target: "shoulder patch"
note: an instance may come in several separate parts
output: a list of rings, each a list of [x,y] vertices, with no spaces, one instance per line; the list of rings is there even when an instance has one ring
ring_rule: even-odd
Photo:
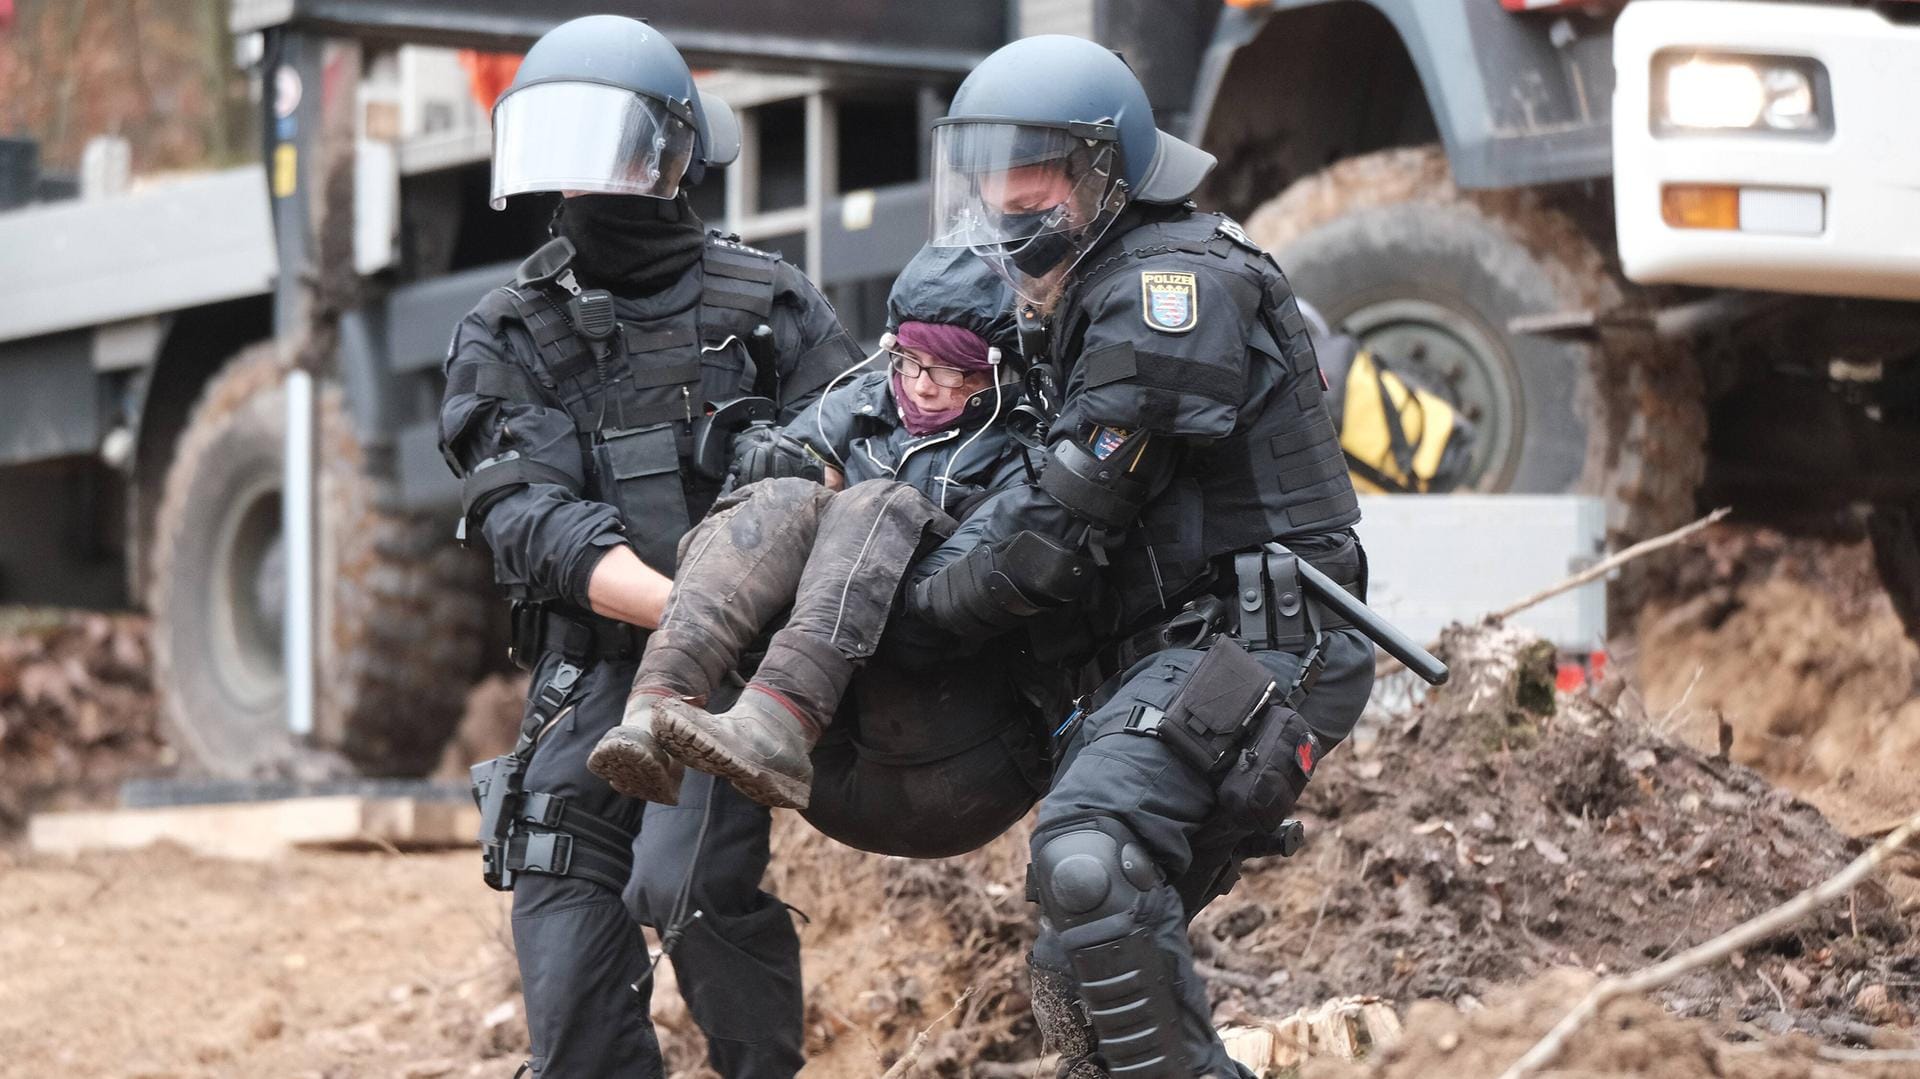
[[[1169,333],[1185,333],[1197,326],[1197,278],[1195,273],[1186,271],[1141,271],[1142,318],[1152,330]]]

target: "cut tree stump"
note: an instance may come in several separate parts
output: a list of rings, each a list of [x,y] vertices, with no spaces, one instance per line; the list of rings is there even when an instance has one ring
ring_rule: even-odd
[[[1358,1059],[1376,1047],[1388,1044],[1399,1036],[1401,1028],[1397,1013],[1387,1001],[1370,995],[1334,999],[1277,1020],[1225,1027],[1219,1033],[1230,1057],[1265,1078],[1299,1066],[1310,1058]]]
[[[479,826],[478,810],[471,804],[434,799],[337,795],[250,802],[43,813],[30,818],[27,844],[35,853],[71,855],[89,851],[133,849],[166,840],[208,856],[249,859],[270,858],[297,847],[434,848],[472,845]]]

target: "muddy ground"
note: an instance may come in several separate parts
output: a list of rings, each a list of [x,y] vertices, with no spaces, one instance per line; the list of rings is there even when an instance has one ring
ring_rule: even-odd
[[[1920,808],[1920,788],[1906,775],[1920,741],[1912,680],[1920,666],[1857,544],[1815,544],[1756,529],[1719,529],[1640,622],[1637,649],[1616,648],[1613,678],[1578,694],[1553,694],[1551,660],[1520,637],[1449,641],[1473,676],[1330,759],[1308,795],[1309,846],[1295,859],[1253,863],[1235,891],[1200,917],[1194,935],[1222,1021],[1270,1016],[1338,994],[1375,993],[1411,1007],[1403,1045],[1346,1076],[1494,1075],[1570,1000],[1577,978],[1642,966],[1703,940],[1837,870],[1878,826]],[[0,871],[0,1076],[510,1076],[526,1047],[502,899],[480,885],[471,853],[309,852],[271,863],[212,862],[171,847],[69,860],[27,856],[15,843]],[[922,1075],[1028,1075],[1038,1051],[1020,983],[1032,913],[1018,891],[1025,851],[1018,830],[971,857],[921,864],[848,852],[783,816],[771,885],[805,914],[810,1076],[875,1076],[929,1025]],[[1623,1001],[1568,1053],[1565,1076],[1920,1076],[1920,1063],[1864,1065],[1819,1055],[1913,1047],[1920,988],[1920,868],[1906,870],[1723,965],[1682,978],[1651,1002]],[[167,754],[143,708],[138,622],[84,620],[31,626],[0,639],[0,815],[100,799],[117,775],[164,768]],[[654,1007],[673,1074],[702,1075],[700,1046],[664,968]],[[512,708],[510,685],[477,690],[475,712]],[[938,1021],[966,987],[976,991],[957,1015]],[[487,752],[485,732],[473,729],[465,753]]]
[[[1920,808],[1920,788],[1911,767],[1920,757],[1920,650],[1906,635],[1874,571],[1870,547],[1863,538],[1819,539],[1790,536],[1771,529],[1722,527],[1711,530],[1696,555],[1673,562],[1674,582],[1638,618],[1637,643],[1626,654],[1655,725],[1698,747],[1713,747],[1723,721],[1732,733],[1732,756],[1809,799],[1847,831],[1869,831]]]

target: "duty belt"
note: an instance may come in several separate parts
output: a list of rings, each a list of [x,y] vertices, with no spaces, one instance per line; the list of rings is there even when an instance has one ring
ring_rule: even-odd
[[[1167,620],[1155,622],[1102,648],[1097,656],[1100,671],[1122,673],[1141,658],[1171,648],[1206,649],[1223,632],[1234,632],[1250,651],[1276,649],[1303,652],[1311,646],[1314,635],[1292,624],[1304,621],[1311,607],[1312,625],[1323,631],[1352,627],[1352,621],[1303,593],[1291,568],[1292,555],[1286,555],[1287,562],[1267,568],[1261,564],[1281,557],[1263,548],[1235,553],[1235,591],[1232,596],[1199,595]],[[1268,628],[1268,611],[1289,630],[1284,634]],[[1342,582],[1342,587],[1359,598],[1358,582]],[[1247,608],[1251,589],[1253,608]],[[1276,589],[1275,581],[1287,582]]]
[[[511,607],[509,659],[524,669],[532,669],[546,652],[553,651],[578,664],[592,659],[621,660],[636,659],[644,646],[644,632],[633,626],[597,616],[580,616],[564,612],[544,603],[517,601]]]

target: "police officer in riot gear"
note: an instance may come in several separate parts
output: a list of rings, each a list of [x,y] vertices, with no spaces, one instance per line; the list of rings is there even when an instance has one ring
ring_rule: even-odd
[[[1036,1015],[1065,1077],[1242,1075],[1222,1050],[1185,933],[1189,918],[1236,879],[1236,857],[1288,841],[1282,823],[1321,754],[1349,734],[1371,689],[1373,645],[1343,617],[1302,590],[1302,559],[1356,595],[1364,595],[1365,560],[1350,527],[1360,518],[1303,320],[1280,269],[1228,218],[1196,212],[1189,198],[1213,164],[1211,156],[1159,130],[1137,79],[1114,53],[1079,38],[1040,36],[1005,45],[971,72],[935,130],[933,243],[968,247],[1003,274],[1026,300],[1022,320],[1040,333],[1061,391],[1037,481],[1000,494],[974,518],[978,543],[967,556],[912,584],[907,606],[924,621],[966,635],[1025,628],[1032,639],[1057,641],[1074,626],[1105,680],[1061,727],[1060,764],[1033,834],[1029,886],[1043,916],[1032,958]]]
[[[786,907],[758,888],[768,857],[768,812],[707,776],[690,777],[671,806],[622,798],[585,768],[589,750],[620,718],[647,629],[659,623],[681,537],[717,495],[720,477],[697,475],[687,465],[709,411],[744,397],[767,397],[780,420],[790,418],[860,354],[813,286],[782,260],[705,231],[682,192],[737,153],[738,136],[730,110],[698,91],[680,54],[660,33],[634,19],[596,15],[562,24],[536,42],[494,110],[493,206],[532,192],[563,193],[550,242],[526,259],[513,282],[487,295],[453,333],[441,419],[442,448],[463,482],[463,535],[491,551],[496,577],[513,601],[514,655],[533,670],[525,722],[514,752],[474,769],[488,882],[514,891],[513,926],[538,1076],[660,1075],[659,1049],[648,1019],[649,963],[637,918],[659,928],[720,1075],[791,1077],[803,1064],[798,943]]]

